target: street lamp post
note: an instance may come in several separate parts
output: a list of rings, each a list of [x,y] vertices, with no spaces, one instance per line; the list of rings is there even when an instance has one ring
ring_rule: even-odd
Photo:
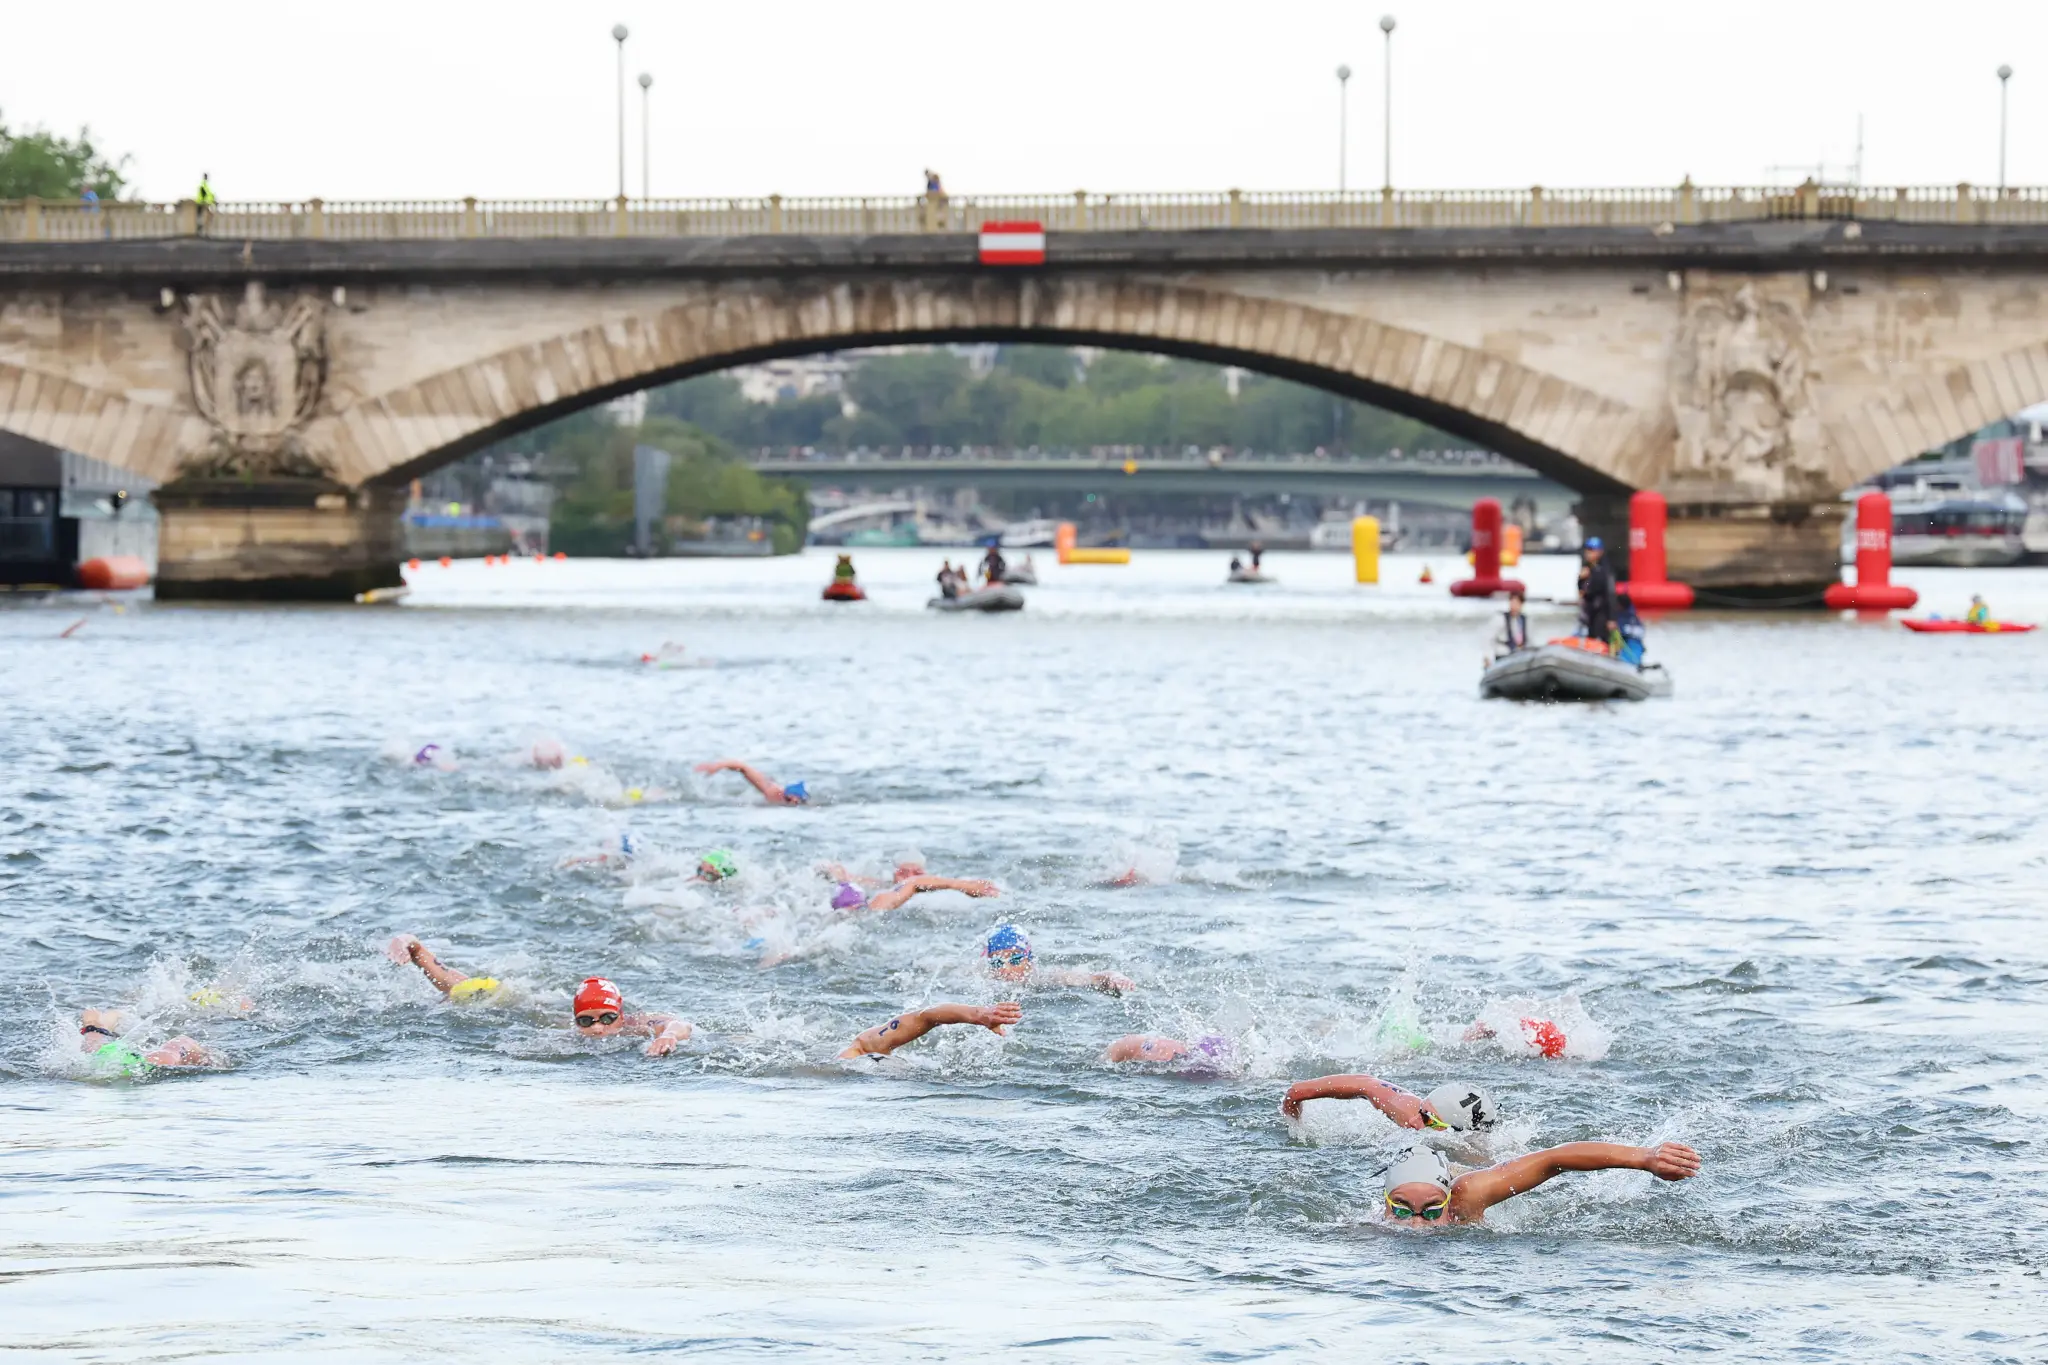
[[[643,96],[642,126],[643,136],[643,199],[651,199],[650,149],[650,127],[649,123],[650,91],[653,80],[651,74],[642,72],[637,79]]]
[[[1996,73],[2000,81],[2000,125],[1998,182],[1999,196],[2003,198],[2006,190],[2007,114],[2008,103],[2007,96],[2009,82],[2013,68],[2007,64],[2000,64]]]
[[[616,23],[610,32],[617,46],[617,118],[618,127],[617,146],[618,198],[622,200],[626,198],[625,127],[625,84],[623,50],[628,34],[627,26]]]
[[[1341,65],[1335,70],[1340,87],[1340,156],[1339,189],[1341,194],[1347,189],[1348,162],[1348,81],[1352,75],[1349,65]]]
[[[1383,192],[1390,192],[1392,188],[1391,165],[1391,43],[1396,24],[1394,16],[1385,14],[1378,23],[1385,38],[1383,132]]]

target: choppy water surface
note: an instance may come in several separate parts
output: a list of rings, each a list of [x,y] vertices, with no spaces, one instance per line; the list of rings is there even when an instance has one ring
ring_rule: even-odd
[[[1678,696],[1638,707],[1538,708],[1475,699],[1485,606],[1451,602],[1395,558],[1383,589],[1353,589],[1343,557],[1275,556],[1278,588],[1223,588],[1220,556],[1148,554],[1128,568],[1052,569],[1019,616],[960,619],[920,610],[936,555],[863,553],[870,604],[817,603],[829,555],[768,563],[430,565],[400,609],[100,609],[63,641],[75,604],[0,611],[0,1352],[87,1359],[553,1359],[636,1350],[904,1361],[1026,1350],[1043,1359],[1492,1359],[2039,1360],[2048,1350],[2043,801],[2047,637],[1954,640],[1819,618],[1678,618],[1653,633]],[[1474,1229],[1415,1235],[1376,1221],[1377,1171],[1404,1140],[1361,1104],[1313,1103],[1296,1131],[1275,1110],[1289,1079],[1364,1069],[1417,1089],[1468,1076],[1494,1089],[1509,1119],[1473,1161],[1574,1139],[1692,1142],[1706,1172],[1679,1186],[1631,1172],[1560,1178]],[[1014,1036],[948,1029],[879,1065],[831,1060],[855,1031],[911,1004],[1007,999],[978,974],[978,939],[998,916],[1027,927],[1045,963],[1128,972],[1135,994],[1027,990]],[[186,1031],[227,1054],[227,1072],[111,1084],[79,1075],[71,1019],[84,1005],[128,1006],[151,1041]],[[881,918],[835,920],[813,864],[838,859],[877,873],[910,848],[939,872],[997,879],[1000,902],[938,894]],[[599,971],[702,1031],[672,1060],[563,1028],[574,982]],[[1217,1079],[1118,1073],[1097,1055],[1130,1031],[1230,1037],[1238,1065]],[[457,1009],[379,950],[402,929],[512,989],[499,1008]],[[2048,618],[2048,575],[1902,574],[1950,611],[1980,587],[2006,615]],[[1573,1055],[1554,1062],[1459,1038],[1468,1021],[1534,1009],[1566,1024]],[[690,763],[739,754],[822,798],[784,811]],[[712,891],[679,880],[706,846],[733,849],[744,877]],[[550,735],[589,762],[542,774],[512,756]],[[643,852],[630,868],[563,865],[625,835]],[[206,986],[254,1002],[246,1017],[189,999]],[[640,664],[666,640],[684,644],[689,668]],[[1525,566],[1539,590],[1564,586],[1567,562]],[[409,763],[431,741],[453,770]],[[1102,885],[1135,866],[1151,885]]]

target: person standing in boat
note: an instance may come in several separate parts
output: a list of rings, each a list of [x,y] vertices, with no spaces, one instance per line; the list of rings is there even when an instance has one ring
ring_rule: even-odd
[[[1599,536],[1587,538],[1584,545],[1584,569],[1580,597],[1581,635],[1608,644],[1615,632],[1616,618],[1615,610],[1616,590],[1611,570],[1604,560],[1604,543]]]
[[[1251,569],[1253,573],[1261,572],[1263,546],[1261,542],[1254,540],[1248,546],[1251,559]]]
[[[1007,570],[1007,563],[1002,555],[998,544],[990,544],[987,549],[981,565],[981,569],[986,586],[999,586],[1003,584]]]
[[[1515,652],[1529,648],[1528,624],[1524,610],[1525,600],[1522,591],[1510,591],[1508,603],[1492,642],[1494,651],[1491,662]]]

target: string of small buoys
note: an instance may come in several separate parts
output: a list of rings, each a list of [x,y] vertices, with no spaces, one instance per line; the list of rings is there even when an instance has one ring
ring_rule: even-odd
[[[515,558],[511,553],[500,555],[483,555],[483,564],[492,567],[509,564]],[[534,553],[531,557],[535,564],[545,563],[550,559],[556,561],[567,561],[567,553],[558,551],[550,555],[543,553]],[[422,560],[416,556],[406,561],[407,571],[418,571],[422,566]],[[451,568],[455,561],[452,556],[443,555],[438,558],[437,563],[441,568]]]

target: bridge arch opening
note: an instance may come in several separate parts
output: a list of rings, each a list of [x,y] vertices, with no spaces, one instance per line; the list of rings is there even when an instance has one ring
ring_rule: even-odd
[[[694,378],[778,360],[896,346],[993,344],[1046,347],[1082,347],[1228,366],[1298,384],[1427,424],[1445,434],[1487,449],[1583,496],[1627,496],[1632,486],[1502,422],[1443,401],[1348,372],[1251,349],[1156,336],[1086,329],[973,326],[917,329],[802,338],[710,354],[588,388],[533,407],[430,450],[369,480],[387,486],[400,484],[506,440],[620,398]]]

